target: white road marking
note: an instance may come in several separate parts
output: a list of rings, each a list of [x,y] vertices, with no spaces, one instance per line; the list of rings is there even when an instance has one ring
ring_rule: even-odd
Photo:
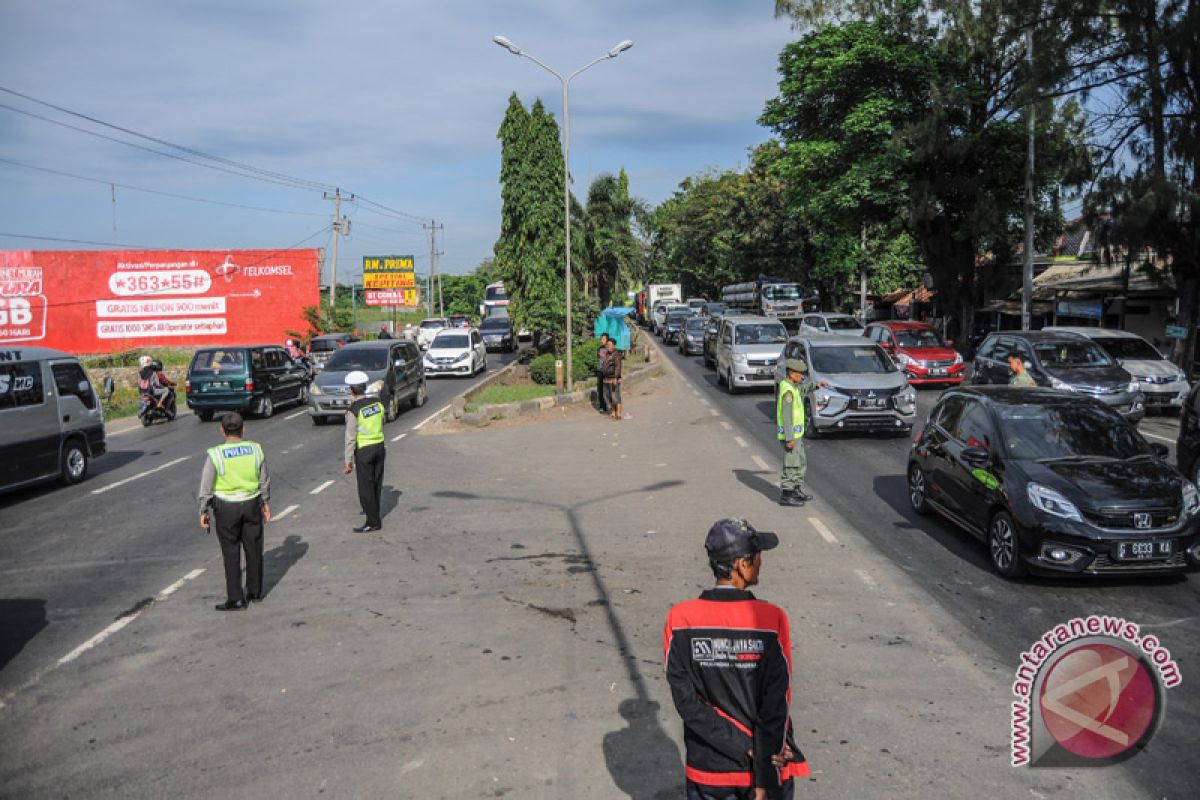
[[[74,660],[103,641],[130,624],[155,602],[165,599],[175,592],[186,582],[204,573],[205,569],[201,568],[192,571],[162,591],[155,600],[148,603],[137,611],[117,620],[58,660],[57,666],[62,666]]]
[[[749,446],[747,442],[740,436],[735,436],[734,438],[738,445],[744,448]]]
[[[713,416],[720,416],[720,412],[719,411],[715,409],[710,407],[709,409],[709,413]]]
[[[872,589],[878,589],[878,584],[871,575],[862,569],[855,569],[854,572],[865,585]]]
[[[759,469],[766,471],[770,471],[770,467],[763,458],[757,455],[753,455],[751,459]]]
[[[191,456],[183,456],[159,466],[94,490],[91,493],[95,495],[101,494],[133,481],[147,476],[172,466],[188,459]]]
[[[700,400],[703,404],[708,405],[710,405],[710,401],[707,398],[701,397]]]
[[[330,480],[326,481],[310,491],[310,495],[316,495],[335,483],[335,480]]]
[[[308,409],[302,409],[284,417],[284,419],[292,419],[308,413]]]
[[[1168,443],[1175,444],[1177,440],[1165,437],[1142,430],[1138,430],[1142,435],[1157,439]]]
[[[732,430],[732,425],[728,421],[724,420],[720,420],[720,424],[726,431]]]
[[[406,437],[408,433],[402,433],[391,439],[392,442],[397,442]]]
[[[446,405],[413,427],[412,430],[418,430],[427,423],[436,418],[446,411],[450,409],[452,405]]]
[[[838,540],[829,528],[818,517],[810,517],[809,521],[821,536],[824,539],[831,544],[837,544]]]
[[[287,507],[281,512],[272,516],[271,519],[271,523],[282,519],[298,509],[300,505],[294,504]]]

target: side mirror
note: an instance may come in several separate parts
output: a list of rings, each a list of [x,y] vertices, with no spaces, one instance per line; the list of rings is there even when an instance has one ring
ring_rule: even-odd
[[[990,459],[990,454],[988,450],[982,447],[976,446],[972,446],[965,448],[962,452],[962,457],[965,462],[973,468],[985,467],[988,463]]]
[[[111,398],[115,392],[115,382],[112,376],[105,376],[103,380],[103,388],[105,395],[105,400],[111,400]]]
[[[1151,442],[1150,447],[1152,451],[1157,458],[1163,459],[1167,458],[1169,454],[1169,450],[1168,446],[1159,442]]]

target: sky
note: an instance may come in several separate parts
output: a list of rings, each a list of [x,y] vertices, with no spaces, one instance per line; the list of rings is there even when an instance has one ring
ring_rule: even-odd
[[[590,178],[625,168],[633,194],[655,205],[671,195],[683,178],[707,170],[745,167],[748,149],[771,135],[755,121],[777,88],[778,51],[796,36],[786,20],[775,20],[771,0],[584,0],[528,2],[521,0],[364,0],[341,4],[303,0],[106,0],[102,4],[51,0],[4,0],[0,14],[0,152],[0,250],[99,249],[96,245],[17,238],[34,236],[156,249],[323,247],[330,258],[332,206],[320,188],[298,188],[242,177],[120,144],[28,114],[188,158],[194,157],[16,96],[11,91],[148,136],[257,168],[331,187],[379,205],[342,202],[352,232],[339,243],[338,278],[360,274],[363,256],[414,254],[419,272],[428,270],[430,239],[420,220],[438,221],[441,272],[467,273],[492,252],[500,217],[498,127],[512,91],[529,105],[539,96],[561,124],[561,84],[532,61],[512,55],[491,41],[501,34],[557,71],[568,74],[628,38],[635,47],[594,66],[570,83],[570,157],[574,194],[583,199]],[[263,211],[151,194],[129,187],[259,208]]]

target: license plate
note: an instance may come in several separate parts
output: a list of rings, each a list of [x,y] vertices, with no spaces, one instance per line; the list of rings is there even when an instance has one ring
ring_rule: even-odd
[[[876,399],[859,399],[857,402],[858,408],[863,409],[878,409],[884,407],[884,399],[874,398]]]
[[[929,375],[935,377],[939,377],[947,375],[947,370],[942,368],[937,368],[929,370]]]
[[[1171,556],[1172,549],[1170,540],[1164,541],[1131,541],[1118,543],[1116,557],[1120,560],[1146,560],[1167,558]]]
[[[768,368],[760,368],[755,372],[759,376],[768,376],[773,374],[775,370]]]
[[[229,382],[225,381],[215,381],[205,384],[205,391],[215,391],[228,390],[230,386]]]

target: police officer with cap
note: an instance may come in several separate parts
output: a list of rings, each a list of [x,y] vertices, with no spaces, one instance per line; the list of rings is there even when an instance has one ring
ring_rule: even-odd
[[[345,382],[349,387],[353,400],[347,411],[345,441],[344,474],[357,470],[357,484],[360,504],[366,517],[365,524],[352,528],[356,533],[381,530],[381,497],[386,453],[383,427],[386,416],[384,407],[379,398],[365,395],[369,377],[366,373],[356,370],[346,375]]]
[[[227,597],[226,601],[214,607],[222,611],[244,609],[248,601],[261,601],[263,589],[263,524],[270,519],[269,497],[270,480],[263,451],[259,444],[243,438],[244,420],[238,412],[229,412],[220,419],[225,443],[207,450],[198,495],[201,527],[210,532],[214,522],[223,557]],[[244,549],[246,559],[246,592],[242,588],[241,553]]]
[[[763,552],[779,545],[776,534],[756,530],[745,519],[722,519],[712,525],[704,542],[716,585],[695,599],[673,606],[664,627],[664,647],[667,678],[675,705],[683,721],[686,753],[687,800],[759,800],[763,798],[793,798],[794,778],[809,775],[809,766],[797,745],[789,714],[791,666],[790,624],[784,610],[756,598],[747,588],[758,584]]]
[[[780,484],[781,493],[779,503],[784,506],[801,506],[813,497],[803,492],[802,485],[806,477],[807,461],[802,439],[806,430],[805,407],[804,399],[814,388],[812,382],[805,379],[807,364],[800,358],[788,358],[785,363],[786,377],[780,381],[777,392],[777,434],[783,448],[783,467]]]

